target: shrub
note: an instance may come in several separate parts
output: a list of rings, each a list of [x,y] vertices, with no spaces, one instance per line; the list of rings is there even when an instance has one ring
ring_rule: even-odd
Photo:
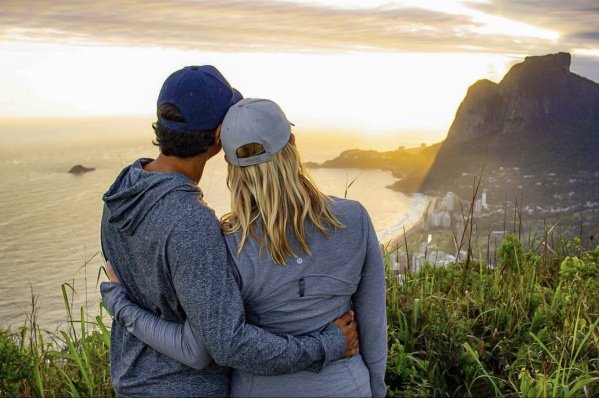
[[[33,375],[33,359],[17,345],[15,336],[7,330],[0,330],[0,397],[9,397],[16,396],[22,388],[26,385]]]
[[[453,397],[462,396],[599,396],[599,247],[575,257],[560,256],[526,250],[514,235],[509,235],[502,243],[498,251],[501,266],[493,269],[480,262],[451,264],[445,267],[424,266],[418,273],[407,274],[402,284],[392,277],[388,281],[389,356],[387,380],[390,396],[409,396],[420,395]]]

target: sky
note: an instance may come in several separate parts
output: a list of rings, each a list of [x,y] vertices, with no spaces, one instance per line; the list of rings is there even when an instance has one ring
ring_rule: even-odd
[[[218,0],[128,1],[0,0],[0,115],[1,119],[117,115],[153,115],[160,86],[169,74],[186,65],[214,64],[245,97],[269,98],[279,103],[295,126],[367,132],[371,134],[421,132],[432,140],[444,137],[469,86],[482,77],[498,82],[511,66],[529,56],[565,51],[572,53],[572,71],[599,82],[599,3],[595,0],[476,0],[417,0],[395,1],[373,0],[308,0],[270,1]]]

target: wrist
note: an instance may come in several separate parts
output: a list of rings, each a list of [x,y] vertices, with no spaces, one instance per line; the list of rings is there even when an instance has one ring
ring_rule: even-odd
[[[103,302],[107,310],[113,317],[119,321],[118,314],[123,307],[127,304],[128,300],[124,289],[122,285],[117,283],[107,282],[102,282],[100,285],[100,290]]]
[[[314,336],[318,339],[322,346],[324,351],[324,358],[322,367],[328,366],[330,363],[344,358],[344,352],[346,348],[346,342],[345,337],[339,327],[333,323],[329,323],[324,330]]]

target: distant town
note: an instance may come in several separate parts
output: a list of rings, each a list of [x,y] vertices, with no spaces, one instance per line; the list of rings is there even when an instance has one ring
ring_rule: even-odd
[[[488,267],[496,267],[496,249],[508,233],[535,235],[531,240],[542,235],[538,228],[543,228],[547,231],[553,224],[558,225],[563,218],[564,227],[573,229],[573,224],[579,223],[582,233],[596,221],[599,210],[599,201],[588,201],[578,204],[574,191],[561,194],[556,193],[551,196],[553,204],[549,206],[534,205],[518,203],[518,196],[512,200],[500,200],[488,194],[501,192],[501,184],[513,185],[517,189],[522,189],[521,183],[528,184],[534,180],[537,187],[543,184],[552,186],[556,190],[581,181],[564,181],[554,173],[549,173],[541,178],[534,175],[519,175],[519,167],[499,167],[488,172],[488,176],[480,182],[491,189],[481,188],[476,197],[465,199],[450,190],[441,196],[433,196],[427,209],[420,222],[407,233],[406,242],[407,248],[400,238],[387,250],[392,274],[401,279],[406,272],[418,272],[425,263],[438,267],[464,260],[470,255],[475,261],[482,255]],[[457,184],[456,188],[462,192],[473,191],[472,176],[463,172],[463,184]],[[585,176],[587,181],[599,178],[599,171],[591,176]],[[586,237],[592,241],[594,236]],[[582,218],[575,221],[577,215]],[[535,232],[533,225],[537,227]]]
[[[336,158],[311,167],[366,168],[389,170],[397,180],[390,188],[408,194],[419,192],[433,198],[419,225],[413,226],[402,237],[396,237],[386,249],[392,258],[394,272],[417,271],[425,262],[438,267],[465,258],[479,259],[490,267],[495,267],[495,248],[507,234],[514,234],[526,248],[536,250],[541,242],[547,250],[559,246],[560,241],[578,239],[581,250],[595,248],[599,232],[599,84],[570,71],[571,57],[567,52],[526,57],[524,62],[514,65],[498,84],[484,78],[470,86],[443,141],[435,144],[411,148],[399,147],[393,151],[346,150]]]

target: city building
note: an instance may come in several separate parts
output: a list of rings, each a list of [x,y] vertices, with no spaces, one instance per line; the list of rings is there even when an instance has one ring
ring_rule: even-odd
[[[475,215],[479,215],[481,213],[482,207],[482,201],[481,199],[477,199],[474,204],[474,213]]]
[[[451,192],[447,192],[445,196],[441,201],[439,208],[442,210],[450,211],[451,212],[455,210],[455,207],[456,195]]]

